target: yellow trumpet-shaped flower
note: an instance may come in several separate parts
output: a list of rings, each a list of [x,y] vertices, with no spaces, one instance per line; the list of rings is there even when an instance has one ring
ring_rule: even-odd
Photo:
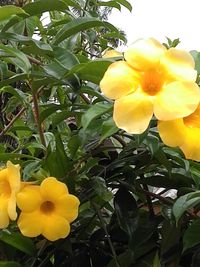
[[[191,114],[190,115],[180,119],[169,121],[159,121],[158,124],[158,128],[161,138],[165,144],[169,146],[174,147],[178,146],[183,152],[186,158],[198,161],[200,161],[200,140],[199,142],[200,136],[200,104],[197,109]]]
[[[35,237],[41,234],[47,239],[51,241],[54,241],[61,238],[65,238],[69,234],[70,230],[70,223],[76,219],[78,215],[78,210],[79,202],[78,198],[73,195],[68,193],[67,186],[53,177],[48,177],[42,182],[40,186],[36,185],[25,186],[20,192],[17,196],[17,206],[21,209],[21,213],[18,220],[18,226],[23,235],[30,237]]]
[[[19,165],[15,165],[8,161],[7,164],[6,168],[0,170],[0,228],[6,228],[9,224],[9,219],[14,220],[16,220],[17,216],[16,207],[16,196],[20,189],[20,167]]]
[[[111,64],[105,73],[103,78],[100,83],[100,87],[102,91],[107,97],[115,100],[113,117],[116,125],[120,128],[130,133],[139,134],[146,130],[153,115],[158,119],[164,121],[178,119],[190,115],[197,108],[200,98],[200,90],[195,82],[197,73],[194,69],[195,64],[191,55],[184,51],[173,48],[167,49],[153,38],[145,40],[141,39],[134,43],[124,54],[125,61],[119,61]]]

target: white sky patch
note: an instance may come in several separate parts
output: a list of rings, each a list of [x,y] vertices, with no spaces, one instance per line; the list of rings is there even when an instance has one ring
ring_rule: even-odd
[[[114,8],[109,18],[109,22],[110,22],[121,29],[125,31],[128,41],[128,45],[140,38],[154,37],[161,42],[167,42],[166,36],[173,40],[174,39],[179,38],[181,42],[178,47],[189,51],[194,50],[200,51],[200,40],[199,27],[200,17],[199,13],[200,7],[200,0],[128,0],[132,5],[133,9],[131,14],[126,8],[122,8],[121,12]]]

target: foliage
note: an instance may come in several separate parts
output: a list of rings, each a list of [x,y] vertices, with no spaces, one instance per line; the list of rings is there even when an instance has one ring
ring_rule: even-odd
[[[125,7],[132,11],[128,0],[103,1],[91,0],[39,0],[37,1],[21,1],[17,6],[5,6],[0,8],[0,34],[1,38],[0,51],[0,104],[1,108],[0,121],[0,158],[2,167],[8,159],[21,165],[23,180],[40,182],[48,176],[53,176],[67,184],[70,193],[76,195],[81,202],[78,219],[71,224],[71,233],[67,238],[52,242],[46,240],[42,237],[30,238],[21,235],[14,221],[8,228],[0,231],[0,266],[60,267],[64,266],[123,267],[195,266],[199,266],[200,240],[199,234],[200,224],[199,220],[200,186],[200,165],[196,162],[186,160],[179,149],[166,147],[160,140],[153,119],[147,131],[140,135],[130,135],[116,127],[112,118],[113,103],[99,92],[99,83],[108,66],[118,58],[102,58],[102,53],[109,48],[115,48],[121,42],[125,42],[125,35],[105,20],[108,9]],[[194,52],[196,65],[199,65],[199,52]],[[172,189],[177,191],[177,200],[172,197]],[[168,46],[175,46],[180,41],[170,42]]]

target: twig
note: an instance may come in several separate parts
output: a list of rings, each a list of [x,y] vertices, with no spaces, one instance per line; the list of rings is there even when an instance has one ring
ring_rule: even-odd
[[[28,58],[31,63],[38,65],[42,65],[44,64],[40,61],[32,57],[27,55]]]
[[[26,108],[24,107],[23,107],[9,123],[10,124],[7,124],[5,128],[0,132],[0,137],[2,137],[8,130],[9,132],[9,130],[17,119],[25,112]]]

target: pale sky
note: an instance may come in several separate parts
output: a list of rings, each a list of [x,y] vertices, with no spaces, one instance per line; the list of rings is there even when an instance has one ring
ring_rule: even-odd
[[[123,8],[120,13],[117,9],[113,9],[112,13],[109,19],[111,23],[125,31],[128,39],[128,44],[130,44],[139,38],[153,37],[162,42],[166,42],[166,36],[173,40],[174,39],[178,38],[182,41],[177,47],[188,51],[193,50],[200,51],[200,35],[199,31],[200,19],[200,0],[129,0],[133,7],[132,14],[127,9]]]

